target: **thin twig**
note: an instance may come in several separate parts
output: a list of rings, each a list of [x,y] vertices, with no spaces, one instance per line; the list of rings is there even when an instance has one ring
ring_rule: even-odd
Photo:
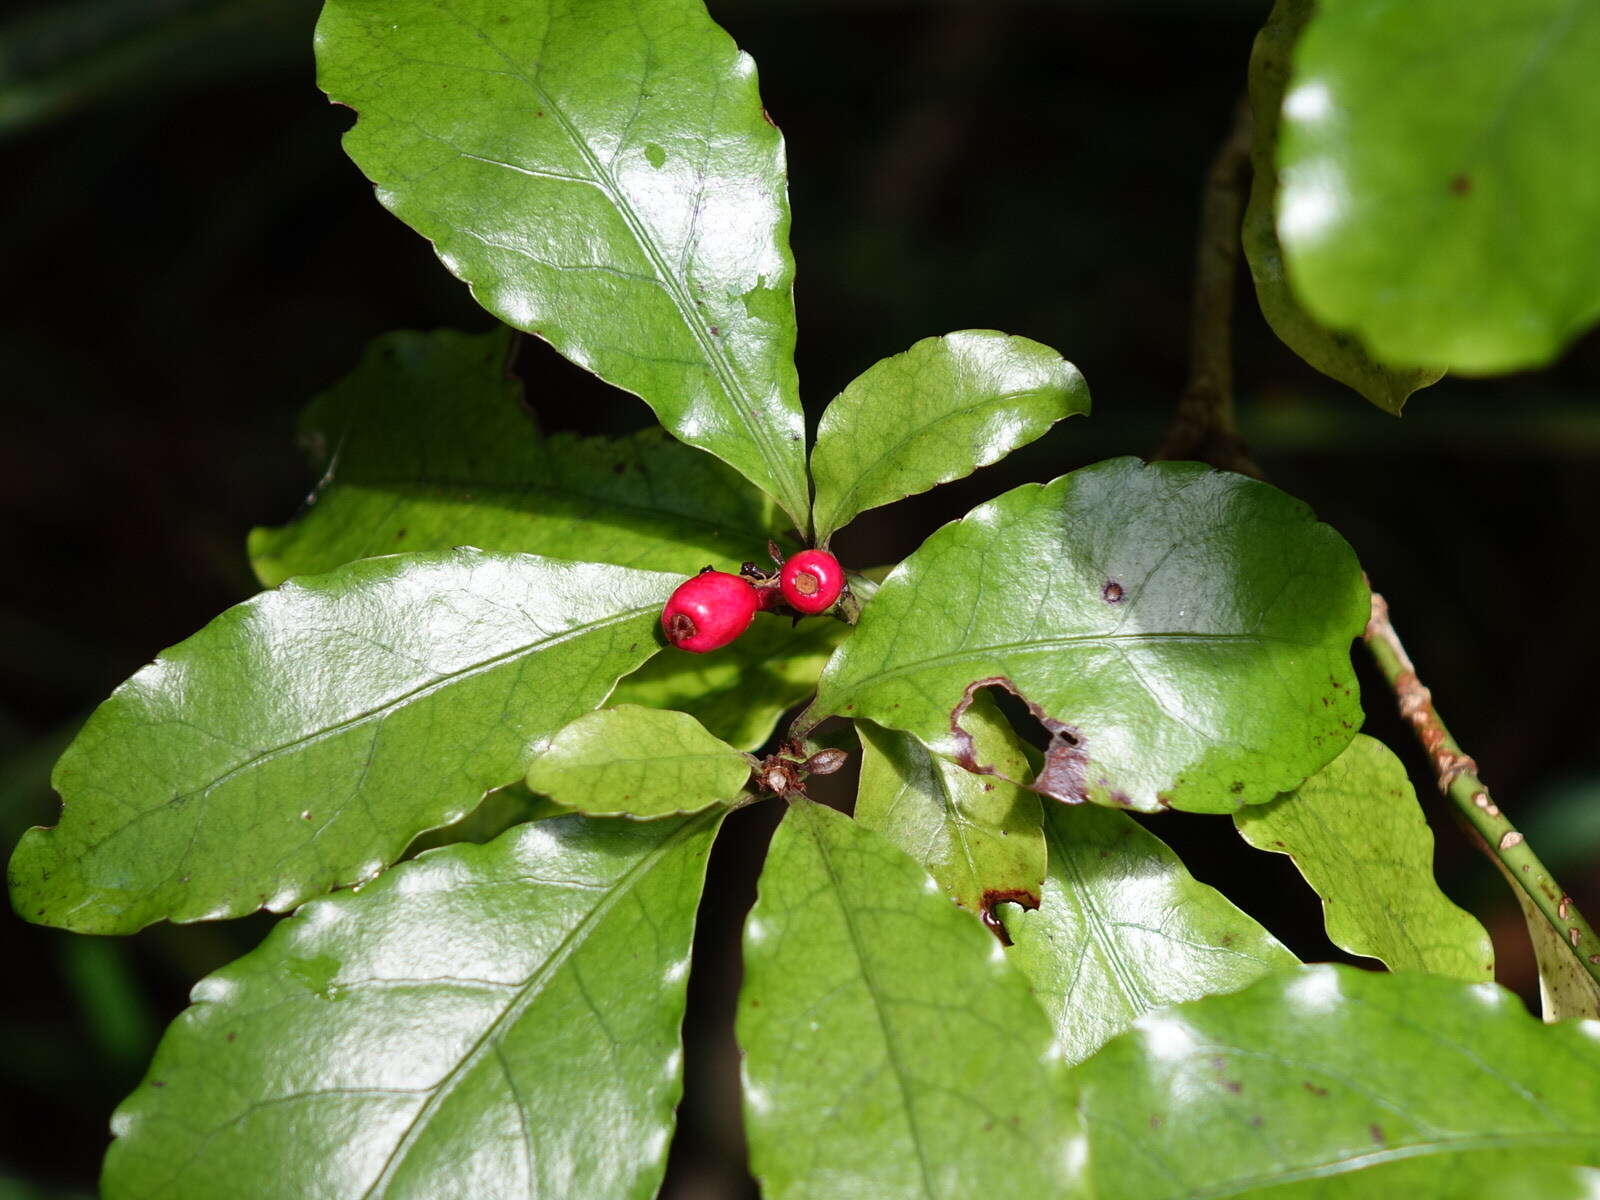
[[[1493,799],[1477,773],[1477,766],[1449,733],[1433,704],[1430,691],[1421,682],[1390,621],[1388,604],[1376,591],[1371,596],[1371,616],[1364,634],[1365,644],[1397,697],[1400,714],[1410,723],[1432,763],[1441,792],[1451,799],[1483,841],[1483,845],[1540,911],[1591,977],[1600,983],[1600,943],[1595,932]]]
[[[1233,126],[1219,148],[1204,180],[1197,236],[1193,304],[1190,335],[1190,376],[1156,456],[1161,459],[1196,459],[1256,477],[1261,476],[1235,426],[1232,369],[1232,318],[1241,241],[1240,228],[1249,183],[1253,120],[1247,100],[1240,99]]]

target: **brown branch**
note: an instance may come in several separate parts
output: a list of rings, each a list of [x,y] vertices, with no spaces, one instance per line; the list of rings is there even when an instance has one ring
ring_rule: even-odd
[[[1482,845],[1547,920],[1587,973],[1600,983],[1600,943],[1594,931],[1491,796],[1478,774],[1477,766],[1454,739],[1435,708],[1429,688],[1423,685],[1391,622],[1387,602],[1375,591],[1371,598],[1371,616],[1363,637],[1367,648],[1396,695],[1400,714],[1410,723],[1430,759],[1441,792],[1450,798],[1482,840]]]
[[[1253,120],[1247,100],[1240,99],[1232,128],[1219,148],[1204,180],[1197,236],[1193,304],[1190,333],[1190,376],[1155,458],[1162,459],[1196,459],[1256,477],[1261,476],[1235,426],[1232,369],[1232,319],[1241,242],[1240,228],[1249,183]]]

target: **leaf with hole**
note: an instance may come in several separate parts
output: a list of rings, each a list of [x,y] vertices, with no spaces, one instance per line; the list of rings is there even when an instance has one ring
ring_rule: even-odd
[[[1244,839],[1255,848],[1288,855],[1322,900],[1328,938],[1348,953],[1377,958],[1392,970],[1416,970],[1472,981],[1493,979],[1493,946],[1479,921],[1444,896],[1433,877],[1433,836],[1401,762],[1381,741],[1360,734],[1344,752],[1295,791],[1263,806],[1236,813],[1234,819]]]
[[[144,1084],[117,1110],[102,1183],[106,1200],[335,1197],[650,1196],[661,1182],[682,1084],[680,1033],[695,914],[718,812],[646,823],[598,821],[572,816],[520,826],[487,845],[449,847],[398,867],[362,891],[314,901],[276,927],[259,948],[202,981],[162,1042]]]
[[[1031,785],[1046,796],[1147,810],[1229,811],[1271,799],[1314,773],[1347,745],[1362,720],[1349,650],[1368,616],[1368,591],[1350,546],[1297,501],[1259,482],[1192,464],[1115,459],[1039,485],[1017,488],[935,532],[888,577],[822,675],[814,714],[859,717],[912,734],[937,753],[979,768],[963,719],[975,694],[992,686],[1024,698],[1053,737],[1043,768]]]
[[[1251,149],[1252,185],[1240,235],[1262,314],[1279,338],[1311,366],[1355,390],[1378,407],[1398,416],[1409,395],[1440,380],[1443,369],[1390,368],[1374,360],[1352,334],[1330,330],[1310,316],[1296,298],[1287,279],[1277,229],[1278,171],[1276,166],[1281,106],[1291,67],[1291,51],[1313,11],[1313,0],[1278,0],[1256,38],[1249,65],[1249,101],[1254,123]]]
[[[534,0],[516,6],[478,2],[444,8],[430,0],[399,0],[376,7],[361,0],[327,0],[315,34],[320,84],[332,99],[358,111],[344,145],[389,209],[433,243],[441,259],[496,317],[544,339],[571,360],[644,399],[672,434],[719,457],[777,500],[803,531],[809,514],[803,422],[793,361],[795,328],[784,147],[760,105],[753,62],[709,18],[700,0],[593,0],[577,6]]]
[[[1129,816],[1095,806],[1048,805],[1043,820],[1050,862],[1039,910],[1001,909],[1005,927],[1014,943],[1009,957],[1025,973],[1055,1026],[1057,1042],[1069,1062],[1081,1062],[1147,1012],[1204,996],[1239,990],[1276,969],[1295,965],[1296,959],[1274,937],[1217,891],[1193,878],[1173,851]]]
[[[1591,1194],[1572,1189],[1584,1180],[1568,1165],[1600,1162],[1600,1034],[1594,1024],[1541,1025],[1504,989],[1410,973],[1389,975],[1330,965],[1277,974],[1235,994],[1208,998],[1148,1015],[1072,1073],[1080,1089],[1098,1194],[1125,1200],[1188,1200],[1193,1197],[1272,1196],[1350,1200],[1381,1195],[1490,1196],[1506,1181],[1540,1182],[1510,1193],[1563,1199]]]
[[[568,808],[596,815],[616,815],[649,818],[694,812],[738,799],[749,778],[753,760],[714,736],[688,714],[631,705],[621,705],[584,714],[555,733],[531,765],[526,781],[529,788]]]
[[[979,776],[931,753],[913,737],[863,721],[856,723],[862,746],[860,779],[854,814],[859,823],[880,833],[924,867],[956,903],[970,911],[991,917],[996,905],[1007,902],[1037,907],[1046,866],[1046,847],[1041,828],[1038,796],[1000,776]],[[1014,734],[993,704],[986,701],[970,710],[969,723],[982,758],[1013,778],[1025,778],[1029,767]]]
[[[1082,1195],[1080,1132],[1045,1017],[993,939],[976,920],[956,909],[914,862],[880,836],[830,809],[803,799],[791,805],[772,842],[745,932],[745,974],[736,1029],[743,1056],[745,1112],[753,1172],[770,1200],[825,1196],[833,1200],[881,1200],[884,1196],[952,1200],[986,1194],[1040,1200]]]
[[[515,335],[504,327],[488,334],[395,332],[373,340],[357,369],[310,405],[301,421],[301,435],[322,478],[306,510],[287,526],[253,530],[249,547],[257,574],[269,587],[295,575],[325,572],[354,559],[403,551],[447,550],[462,545],[687,573],[711,562],[733,564],[762,554],[776,519],[772,504],[717,460],[652,430],[624,438],[543,435],[521,403],[521,386],[509,373]]]
[[[846,387],[823,413],[810,462],[816,485],[814,512],[816,537],[823,541],[861,512],[962,477],[1044,434],[1057,420],[1089,411],[1090,397],[1081,373],[1054,351],[1036,342],[988,330],[969,330],[917,341],[909,350],[877,363]]]
[[[128,933],[162,918],[183,922],[241,915],[262,907],[281,912],[332,888],[369,878],[398,857],[418,832],[459,820],[491,789],[515,781],[548,734],[602,702],[620,678],[658,650],[657,614],[678,577],[613,566],[462,550],[370,559],[286,584],[229,610],[132,677],[98,708],[58,764],[52,781],[65,803],[60,825],[27,834],[10,862],[13,901],[27,918],[84,932]]]
[[[1600,142],[1591,135],[1600,118],[1594,63],[1600,59],[1600,8],[1587,0],[1412,0],[1343,0],[1319,5],[1296,49],[1280,134],[1278,228],[1290,283],[1312,316],[1333,329],[1352,331],[1380,361],[1473,374],[1501,373],[1545,364],[1600,313]]]

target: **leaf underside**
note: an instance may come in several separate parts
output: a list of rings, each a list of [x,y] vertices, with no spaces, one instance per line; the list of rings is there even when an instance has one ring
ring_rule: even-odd
[[[1493,948],[1487,933],[1471,914],[1456,906],[1440,890],[1433,876],[1434,838],[1399,759],[1378,740],[1361,734],[1339,757],[1293,792],[1269,804],[1234,814],[1243,839],[1256,848],[1289,855],[1322,900],[1329,939],[1349,953],[1377,958],[1392,970],[1416,970],[1474,982],[1493,979]]]

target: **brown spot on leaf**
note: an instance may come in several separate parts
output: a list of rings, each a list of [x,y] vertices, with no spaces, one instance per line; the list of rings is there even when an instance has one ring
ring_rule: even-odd
[[[1374,1123],[1369,1126],[1369,1132],[1375,1144],[1381,1146],[1385,1145],[1386,1141],[1384,1133],[1380,1125]]]
[[[1124,598],[1124,590],[1121,584],[1115,580],[1107,580],[1102,589],[1102,598],[1109,603],[1120,603]]]
[[[1469,194],[1473,186],[1471,178],[1465,173],[1459,173],[1450,180],[1449,189],[1453,195],[1462,196]]]
[[[1328,1089],[1319,1086],[1308,1080],[1301,1084],[1305,1090],[1314,1095],[1319,1097],[1328,1095]]]
[[[973,681],[966,686],[962,698],[951,712],[949,728],[957,744],[957,762],[966,769],[978,774],[996,774],[994,767],[976,762],[974,740],[959,722],[971,706],[978,691],[988,687],[1000,687],[1020,699],[1049,735],[1043,766],[1031,784],[1032,791],[1071,804],[1083,803],[1087,799],[1084,777],[1087,759],[1081,736],[1076,729],[1054,718],[1020,692],[1006,676],[995,676]]]
[[[985,925],[1005,947],[1012,945],[1012,940],[995,911],[998,905],[1004,903],[1014,903],[1024,908],[1032,910],[1039,908],[1041,898],[1035,893],[1026,889],[986,889],[982,895],[980,906],[980,915]]]

